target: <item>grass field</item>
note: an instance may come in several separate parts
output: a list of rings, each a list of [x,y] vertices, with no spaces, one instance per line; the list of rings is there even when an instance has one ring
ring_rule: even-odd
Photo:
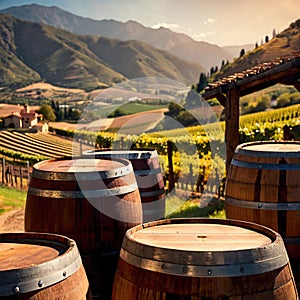
[[[224,201],[215,200],[208,206],[200,208],[198,203],[194,201],[183,201],[178,197],[173,197],[167,204],[166,212],[167,218],[180,217],[206,217],[221,218],[225,218],[224,209]],[[26,199],[27,192],[8,187],[0,186],[0,215],[15,208],[24,207]]]
[[[26,197],[27,193],[28,192],[15,189],[2,186],[0,186],[0,214],[1,214],[15,208],[22,207],[26,206],[25,205]]]

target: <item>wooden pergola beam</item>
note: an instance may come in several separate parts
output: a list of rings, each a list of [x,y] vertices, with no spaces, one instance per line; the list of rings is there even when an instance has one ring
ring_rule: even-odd
[[[225,107],[225,131],[226,153],[226,169],[228,170],[236,148],[239,143],[239,98],[241,97],[266,88],[279,83],[294,85],[300,92],[300,59],[292,59],[263,72],[254,75],[249,74],[243,78],[237,78],[224,84],[215,84],[215,88],[207,90],[202,96],[206,100],[214,98],[217,98],[221,105]]]
[[[252,93],[259,90],[269,87],[278,83],[282,83],[287,82],[290,78],[299,79],[300,77],[300,59],[292,60],[271,69],[255,75],[241,79],[236,79],[235,83],[237,87],[240,91],[240,96],[244,96]],[[201,95],[206,100],[214,98],[218,98],[220,94],[227,94],[230,84],[223,84],[214,89],[209,90]]]

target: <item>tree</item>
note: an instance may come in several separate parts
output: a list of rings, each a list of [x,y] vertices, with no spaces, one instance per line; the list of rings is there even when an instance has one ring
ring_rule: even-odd
[[[207,87],[208,83],[206,75],[203,73],[201,73],[200,76],[199,81],[196,88],[197,93],[202,92],[200,91],[204,90],[205,87]]]
[[[300,92],[295,92],[291,94],[290,95],[290,102],[299,102],[300,100]]]
[[[269,42],[269,38],[267,34],[265,37],[265,43],[268,43]]]
[[[108,115],[108,118],[114,118],[126,115],[126,114],[122,109],[118,108],[116,109]]]
[[[51,106],[47,104],[42,104],[40,110],[39,108],[38,113],[42,114],[46,120],[51,121],[55,121],[56,119],[55,113],[54,112]]]
[[[255,108],[255,111],[263,111],[267,109],[268,108],[270,108],[271,100],[271,99],[270,95],[266,94],[265,94],[261,96],[260,100],[257,104]]]
[[[243,49],[245,48],[241,49],[240,54],[240,58],[245,55],[245,50]]]
[[[63,113],[61,109],[60,108],[59,103],[57,100],[55,107],[54,114],[55,112],[56,119],[57,121],[61,121],[63,118]]]
[[[277,30],[273,29],[272,36],[272,38],[275,38],[277,34],[276,35],[276,31]]]
[[[69,111],[69,118],[72,120],[79,120],[81,115],[80,116],[80,112],[78,110],[70,108]]]
[[[165,115],[173,117],[177,116],[179,113],[183,108],[179,104],[172,102],[170,102],[168,109],[168,110],[165,114]]]
[[[283,107],[287,105],[290,101],[290,94],[288,93],[282,93],[277,99],[277,107]]]

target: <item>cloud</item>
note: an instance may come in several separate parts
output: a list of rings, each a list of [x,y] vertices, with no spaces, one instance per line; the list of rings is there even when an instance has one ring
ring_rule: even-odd
[[[162,27],[170,29],[176,29],[180,28],[180,25],[176,24],[164,23],[158,23],[150,27],[153,29],[160,29],[158,28]]]
[[[191,35],[193,36],[191,37],[195,40],[202,40],[209,36],[212,36],[216,34],[215,31],[207,31],[209,32],[204,32]]]
[[[212,18],[207,18],[204,22],[204,24],[215,23],[216,21],[216,19]]]

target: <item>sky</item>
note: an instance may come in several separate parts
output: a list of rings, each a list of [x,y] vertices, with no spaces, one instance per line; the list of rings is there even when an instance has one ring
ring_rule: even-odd
[[[134,20],[142,24],[147,27],[158,28],[161,26],[169,28],[174,31],[187,34],[197,41],[203,41],[220,46],[254,44],[257,42],[259,44],[264,40],[267,34],[271,38],[274,28],[277,33],[282,31],[287,28],[290,24],[300,18],[300,0],[51,0],[0,0],[0,9],[34,3],[46,6],[56,6],[77,15],[98,20],[105,19],[113,19],[119,21],[125,22],[129,20]]]

